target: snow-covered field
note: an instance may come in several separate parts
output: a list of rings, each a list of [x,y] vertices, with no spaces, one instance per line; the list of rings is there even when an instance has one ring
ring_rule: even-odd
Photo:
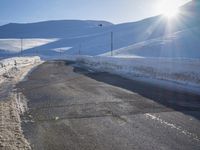
[[[184,86],[188,86],[188,85],[194,89],[198,92],[200,92],[200,59],[181,59],[159,58],[128,58],[122,57],[124,58],[116,57],[107,57],[97,56],[93,57],[89,56],[78,56],[74,58],[77,62],[87,67],[100,71],[107,72],[120,75],[136,80],[151,81],[156,80],[156,82],[161,81],[170,81],[171,83],[175,83],[180,84]]]
[[[0,50],[7,51],[12,53],[21,51],[21,39],[0,39]],[[34,39],[23,39],[22,41],[24,51],[25,50],[39,46],[56,41],[58,39],[44,39],[36,38]]]

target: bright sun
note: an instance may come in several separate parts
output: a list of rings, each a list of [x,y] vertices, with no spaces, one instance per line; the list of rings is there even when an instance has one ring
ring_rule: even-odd
[[[167,0],[162,0],[157,6],[157,10],[159,14],[161,14],[167,18],[170,19],[177,17],[179,13],[179,5],[177,5],[175,1]]]
[[[162,14],[166,17],[170,19],[178,16],[179,12],[179,9],[177,8],[169,9],[167,8],[163,10]]]

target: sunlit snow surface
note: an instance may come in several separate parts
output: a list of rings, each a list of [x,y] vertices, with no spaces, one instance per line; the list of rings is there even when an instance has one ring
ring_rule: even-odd
[[[160,37],[144,41],[118,49],[113,52],[113,55],[117,57],[145,57],[158,58],[156,57],[163,58],[161,57],[170,58],[192,58],[199,59],[200,57],[200,50],[199,52],[200,46],[200,28],[190,28],[190,29],[179,31],[168,35],[164,37]],[[104,56],[110,56],[111,54],[112,53],[108,52],[104,54],[102,55]]]
[[[150,82],[156,84],[162,84],[170,88],[172,86],[178,88],[177,85],[181,85],[183,89],[188,88],[191,92],[200,93],[200,68],[199,70],[200,63],[200,59],[194,59],[162,58],[128,58],[97,56],[77,56],[73,59],[86,67],[102,72],[108,72],[114,74],[118,74],[130,79]],[[72,56],[68,58],[70,59],[72,58]]]
[[[140,21],[120,24],[115,25],[111,23],[103,21],[86,21],[74,20],[52,21],[24,24],[19,24],[13,23],[2,26],[0,26],[0,57],[4,58],[8,57],[17,56],[21,53],[12,53],[21,51],[21,43],[20,38],[24,36],[23,43],[23,55],[26,56],[38,55],[44,58],[49,58],[47,59],[63,57],[67,55],[86,55],[95,56],[102,55],[111,56],[111,49],[113,49],[113,56],[118,57],[134,57],[157,58],[179,58],[200,59],[200,19],[200,3],[196,1],[192,1],[185,5],[180,10],[181,12],[178,18],[172,21],[167,19],[161,15],[145,19]],[[112,34],[114,38],[110,38]],[[10,39],[12,38],[19,38],[17,39]],[[100,23],[103,26],[99,26]],[[63,55],[60,55],[61,51]]]
[[[69,50],[73,47],[59,47],[61,48],[57,48],[53,49],[53,51],[61,53],[65,53],[64,52]]]
[[[21,44],[23,49],[24,50],[28,50],[28,49],[44,45],[58,40],[59,39],[42,39],[38,38],[36,39],[21,39],[23,40],[19,39],[0,39],[0,50],[8,51],[9,52],[17,52],[21,51]]]

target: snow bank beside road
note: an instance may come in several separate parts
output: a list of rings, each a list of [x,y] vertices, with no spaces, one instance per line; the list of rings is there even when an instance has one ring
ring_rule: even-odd
[[[40,57],[36,56],[34,57],[16,57],[0,60],[0,84],[6,80],[6,79],[11,78],[15,78],[16,74],[18,74],[21,70],[21,68],[23,68],[27,66],[31,66],[33,67],[39,64],[40,62],[41,64],[41,60]]]
[[[21,120],[20,116],[28,109],[27,106],[27,101],[25,97],[21,92],[16,90],[15,85],[24,77],[28,74],[31,70],[42,62],[39,57],[14,57],[16,58],[12,58],[1,60],[0,63],[0,117],[1,119],[0,124],[2,131],[1,129],[0,136],[0,147],[3,149],[11,149],[13,150],[24,149],[28,150],[31,149],[30,145],[23,135],[23,131],[21,127]]]
[[[104,57],[98,56],[94,57],[86,56],[80,56],[76,58],[77,62],[78,62],[83,65],[94,69],[99,71],[103,71],[116,74],[122,75],[131,78],[135,79],[138,78],[153,79],[157,79],[167,81],[172,81],[180,84],[189,85],[191,86],[200,88],[200,60],[196,59],[179,59],[157,58],[127,58]]]
[[[6,72],[12,68],[17,67],[23,67],[29,65],[36,64],[34,63],[38,63],[42,60],[39,59],[41,58],[37,56],[33,57],[15,57],[1,60],[0,63],[0,75],[4,74]]]

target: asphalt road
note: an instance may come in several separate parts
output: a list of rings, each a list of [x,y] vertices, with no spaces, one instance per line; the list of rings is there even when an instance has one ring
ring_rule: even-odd
[[[132,81],[118,76],[105,73],[100,73],[89,70],[83,69],[69,62],[61,61],[53,61],[42,64],[29,75],[27,80],[22,82],[17,85],[17,89],[22,92],[28,100],[29,111],[23,117],[23,124],[24,134],[31,144],[32,148],[36,150],[134,150],[200,150],[200,96],[184,92],[176,91],[153,85],[136,81]]]

